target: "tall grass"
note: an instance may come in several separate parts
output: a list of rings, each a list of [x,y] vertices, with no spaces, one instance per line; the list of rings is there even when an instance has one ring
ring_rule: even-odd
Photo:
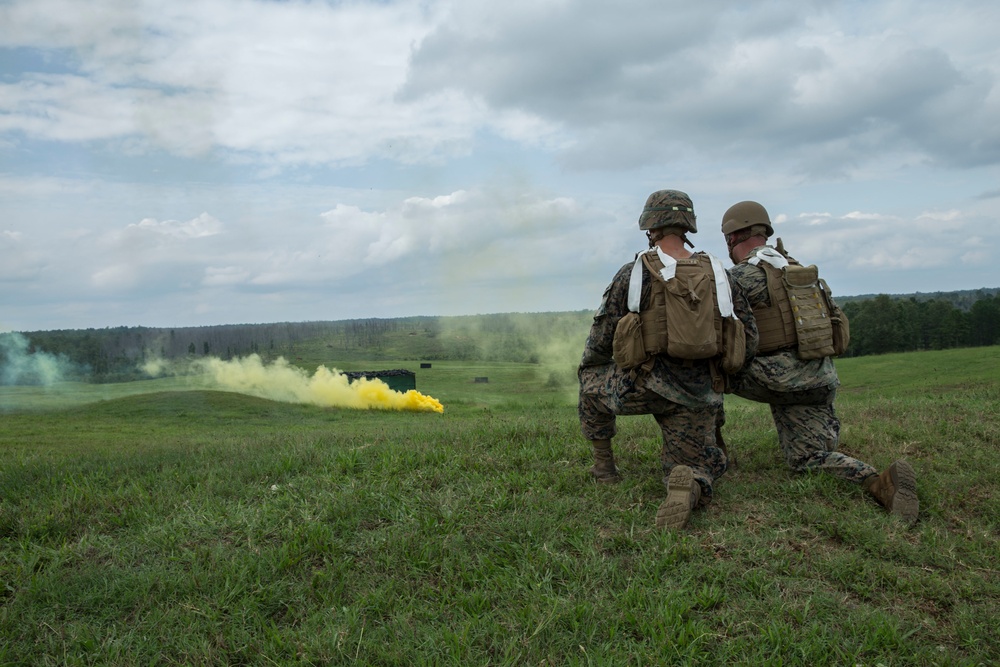
[[[418,373],[418,389],[445,402],[444,415],[325,409],[194,389],[80,398],[64,409],[33,398],[0,418],[0,664],[288,664],[445,665],[526,664],[741,664],[989,665],[1000,661],[998,438],[1000,431],[1000,347],[846,359],[838,363],[843,383],[837,406],[844,424],[842,448],[880,468],[905,455],[917,470],[922,517],[912,529],[890,518],[856,487],[824,476],[794,476],[784,469],[766,406],[730,400],[726,436],[738,462],[718,484],[716,501],[681,533],[661,533],[652,524],[662,495],[658,433],[650,418],[623,418],[616,446],[626,481],[608,488],[588,480],[589,450],[579,434],[569,376],[526,364],[439,364]]]

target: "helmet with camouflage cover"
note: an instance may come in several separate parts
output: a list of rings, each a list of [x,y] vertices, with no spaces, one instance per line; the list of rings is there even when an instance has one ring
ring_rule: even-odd
[[[693,233],[697,233],[696,218],[691,199],[686,193],[676,190],[661,190],[651,194],[647,199],[639,219],[639,229],[648,231],[661,228],[676,228]]]
[[[722,232],[728,238],[734,233],[746,229],[750,229],[757,225],[766,229],[765,238],[771,237],[774,231],[766,209],[759,203],[752,201],[742,201],[730,207],[723,215]]]

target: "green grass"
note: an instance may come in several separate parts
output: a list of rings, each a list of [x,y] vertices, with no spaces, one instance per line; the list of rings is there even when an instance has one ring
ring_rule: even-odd
[[[999,475],[1000,350],[996,347],[840,360],[843,449],[880,467],[905,455],[917,470],[922,519],[911,529],[888,517],[856,487],[822,476],[794,476],[784,469],[766,406],[729,400],[726,436],[738,462],[718,483],[716,501],[679,534],[657,532],[652,521],[661,498],[657,430],[650,417],[623,418],[616,448],[626,480],[610,488],[588,479],[589,451],[578,431],[572,371],[528,364],[418,363],[352,362],[353,368],[409,367],[417,372],[417,389],[444,402],[445,414],[344,410],[279,403],[167,381],[66,389],[60,396],[26,388],[3,388],[0,436],[0,665],[133,664],[599,665],[698,664],[991,665],[1000,661]]]

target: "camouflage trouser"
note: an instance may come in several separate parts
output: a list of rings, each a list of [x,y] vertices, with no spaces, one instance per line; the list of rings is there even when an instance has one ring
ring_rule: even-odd
[[[780,446],[788,466],[795,472],[821,471],[855,483],[859,483],[878,472],[871,465],[836,451],[839,443],[840,422],[835,412],[834,403],[836,388],[832,386],[793,392],[775,392],[751,381],[745,381],[735,390],[735,394],[750,400],[769,404],[777,432]]]
[[[727,468],[727,460],[724,452],[715,445],[715,406],[692,408],[670,401],[649,390],[636,390],[623,401],[618,398],[606,402],[599,393],[581,394],[578,408],[582,433],[587,440],[611,440],[617,433],[616,416],[651,414],[661,429],[663,440],[661,460],[665,481],[674,465],[686,465],[692,468],[695,478],[701,486],[701,506],[711,501],[714,480],[724,474]],[[615,409],[609,407],[608,402],[616,405]]]

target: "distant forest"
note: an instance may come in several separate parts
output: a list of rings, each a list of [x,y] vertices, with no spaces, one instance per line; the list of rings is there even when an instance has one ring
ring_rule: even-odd
[[[25,359],[45,359],[60,367],[60,378],[93,382],[112,382],[143,378],[139,366],[153,360],[180,360],[211,356],[227,359],[257,354],[267,360],[281,356],[300,361],[301,350],[320,350],[308,360],[331,358],[510,361],[545,364],[558,348],[561,364],[579,354],[591,320],[590,311],[556,313],[515,313],[471,316],[397,318],[171,328],[119,327],[98,329],[21,332],[0,335],[0,384],[31,384],[39,382],[36,372],[16,372]],[[837,298],[850,321],[851,343],[845,357],[897,352],[995,345],[1000,343],[1000,288],[946,293],[845,297]]]
[[[1000,344],[1000,289],[955,293],[954,301],[949,294],[924,299],[921,294],[902,297],[879,295],[872,298],[839,300],[850,322],[851,340],[846,356],[858,356],[897,352],[983,346]]]

